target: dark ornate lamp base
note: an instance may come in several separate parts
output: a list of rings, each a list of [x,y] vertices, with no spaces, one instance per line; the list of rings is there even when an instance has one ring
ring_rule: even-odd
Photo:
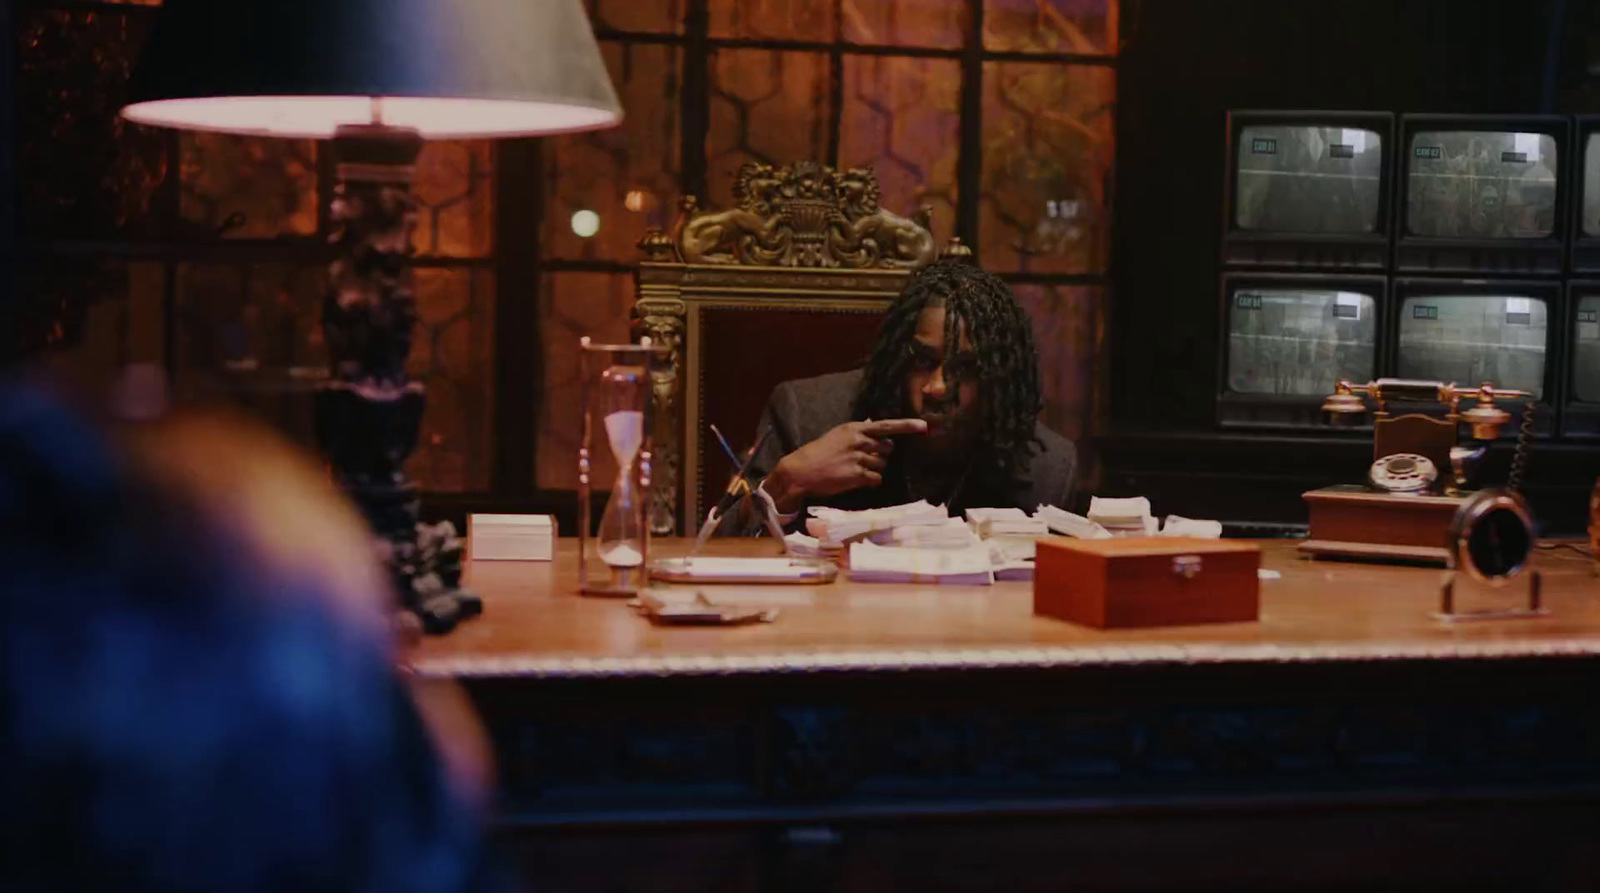
[[[426,400],[425,386],[407,379],[406,367],[416,315],[410,259],[417,207],[409,189],[422,139],[416,132],[374,125],[340,128],[333,142],[339,180],[330,212],[340,256],[332,265],[322,321],[330,360],[330,376],[314,397],[317,436],[338,483],[355,499],[379,539],[379,549],[390,570],[401,607],[417,615],[425,633],[442,634],[483,610],[480,598],[460,588],[463,548],[451,523],[420,524],[418,489],[404,474],[404,461],[415,449]]]

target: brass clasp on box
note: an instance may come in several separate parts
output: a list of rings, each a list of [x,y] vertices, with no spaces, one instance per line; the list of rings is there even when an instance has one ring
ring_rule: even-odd
[[[1172,557],[1172,573],[1176,576],[1180,576],[1186,579],[1193,579],[1199,575],[1203,569],[1203,559],[1198,555],[1180,555]]]
[[[1542,606],[1540,574],[1527,568],[1535,542],[1531,515],[1523,498],[1516,491],[1484,490],[1469,498],[1458,511],[1450,527],[1448,538],[1448,568],[1442,581],[1440,608],[1435,617],[1445,621],[1524,618],[1542,616],[1549,612]],[[1507,589],[1512,580],[1525,575],[1527,582],[1527,599],[1524,607],[1457,611],[1455,601],[1457,583],[1463,579],[1494,591]]]

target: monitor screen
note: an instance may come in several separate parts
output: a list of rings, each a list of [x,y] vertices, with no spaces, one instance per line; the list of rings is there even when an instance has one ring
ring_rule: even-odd
[[[1416,236],[1471,239],[1520,239],[1549,237],[1555,230],[1558,158],[1555,137],[1540,133],[1482,131],[1422,131],[1413,135],[1407,193],[1407,219],[1409,232]]]
[[[1243,394],[1322,397],[1329,394],[1339,379],[1369,381],[1375,368],[1376,302],[1372,294],[1316,288],[1263,288],[1241,287],[1233,290],[1228,351],[1228,389]]]
[[[1432,295],[1405,298],[1400,309],[1397,375],[1402,378],[1444,381],[1473,387],[1487,381],[1498,387],[1542,393],[1547,336],[1547,308],[1543,299],[1510,294],[1506,295]]]
[[[1582,232],[1584,236],[1600,236],[1600,132],[1590,134],[1586,137],[1583,161]]]
[[[1264,124],[1244,126],[1238,142],[1235,193],[1235,224],[1239,230],[1282,233],[1362,235],[1375,232],[1378,226],[1383,150],[1381,135],[1371,130],[1325,126]]]
[[[1600,296],[1592,295],[1580,298],[1576,308],[1575,319],[1572,392],[1579,401],[1600,403]]]

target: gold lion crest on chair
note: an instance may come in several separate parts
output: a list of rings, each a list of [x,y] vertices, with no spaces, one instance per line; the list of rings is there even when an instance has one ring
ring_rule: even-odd
[[[924,207],[911,219],[880,209],[877,177],[870,168],[852,168],[841,172],[815,162],[803,161],[782,168],[751,161],[741,167],[733,189],[739,207],[727,211],[701,213],[693,196],[683,198],[677,246],[686,263],[835,268],[913,268],[930,262],[937,256],[930,226],[932,209]]]

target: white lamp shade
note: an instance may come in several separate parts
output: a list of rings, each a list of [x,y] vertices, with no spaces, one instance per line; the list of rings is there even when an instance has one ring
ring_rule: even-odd
[[[122,112],[131,121],[159,126],[300,138],[330,138],[339,126],[375,123],[415,129],[428,138],[480,138],[540,135],[598,129],[620,123],[622,111],[580,0],[166,0],[133,78],[132,101]]]

